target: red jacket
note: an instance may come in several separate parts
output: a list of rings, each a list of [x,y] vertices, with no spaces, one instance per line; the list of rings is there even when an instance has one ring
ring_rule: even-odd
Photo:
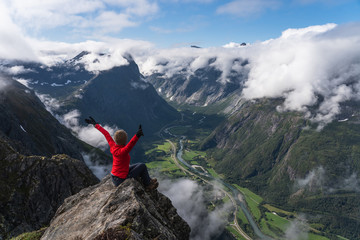
[[[117,145],[113,139],[107,131],[98,124],[94,125],[105,137],[110,147],[110,151],[113,156],[113,164],[111,173],[115,176],[124,179],[127,177],[129,170],[130,160],[130,156],[129,154],[130,152],[137,142],[139,138],[135,135],[133,137],[128,143],[127,145]]]

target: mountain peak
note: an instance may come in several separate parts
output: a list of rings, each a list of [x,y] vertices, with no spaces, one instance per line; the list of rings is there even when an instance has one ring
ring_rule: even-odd
[[[88,51],[82,51],[82,52],[75,56],[72,60],[72,61],[76,61],[81,59],[83,57],[91,53]]]
[[[66,199],[63,204],[58,210],[50,225],[41,239],[102,239],[101,236],[110,234],[114,238],[125,235],[127,239],[189,239],[190,228],[186,222],[178,215],[170,200],[165,196],[157,191],[147,192],[139,182],[133,179],[128,179],[118,187],[114,187],[108,174],[99,184],[84,189],[77,194]]]

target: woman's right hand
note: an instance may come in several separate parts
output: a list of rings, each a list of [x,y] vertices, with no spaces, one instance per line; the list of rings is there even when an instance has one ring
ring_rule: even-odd
[[[144,136],[142,129],[141,123],[139,126],[138,132],[137,130],[136,136],[139,138],[142,136]]]

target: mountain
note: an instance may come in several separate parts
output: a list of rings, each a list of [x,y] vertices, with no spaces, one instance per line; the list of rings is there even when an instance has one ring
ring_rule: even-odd
[[[131,134],[137,130],[139,123],[143,124],[143,129],[149,136],[157,131],[166,124],[171,122],[180,117],[179,113],[158,95],[154,88],[140,73],[137,65],[130,55],[123,56],[128,63],[121,66],[113,67],[107,70],[90,71],[86,69],[86,59],[91,54],[88,52],[83,52],[72,59],[59,63],[53,66],[47,66],[37,63],[22,63],[18,62],[10,64],[3,65],[9,69],[16,66],[22,66],[24,70],[12,76],[27,81],[27,84],[35,91],[40,94],[45,94],[58,101],[59,108],[52,109],[54,114],[62,115],[73,110],[79,110],[81,120],[91,115],[102,124],[114,125],[124,129]],[[101,64],[103,54],[99,54],[97,59],[92,62]],[[81,124],[86,124],[81,121]]]
[[[130,239],[157,239],[161,240],[174,239],[189,239],[190,232],[190,228],[186,222],[178,215],[170,200],[156,190],[149,192],[145,191],[144,187],[137,181],[133,179],[129,179],[117,187],[113,186],[110,176],[110,174],[98,184],[85,189],[74,195],[66,199],[63,204],[58,210],[50,225],[46,230],[41,239]]]
[[[80,98],[73,94],[63,101],[65,111],[73,109],[78,109],[81,113],[81,118],[92,116],[101,123],[105,123],[118,126],[126,130],[131,134],[135,133],[140,122],[143,126],[144,131],[150,135],[156,132],[165,125],[180,117],[179,113],[157,94],[153,86],[144,79],[139,72],[138,67],[134,61],[130,60],[129,65],[117,67],[101,72],[84,85],[79,92]]]
[[[43,104],[35,94],[34,92],[16,81],[5,75],[0,75],[0,82],[5,85],[0,89],[0,136],[12,141],[9,141],[16,150],[24,154],[51,156],[58,153],[65,154],[78,159],[82,159],[81,152],[85,151],[85,144],[81,142],[65,127],[48,112]]]
[[[83,161],[77,160],[65,155],[55,155],[51,157],[35,156],[26,156],[19,153],[13,149],[7,141],[0,139],[0,239],[4,239],[28,231],[32,231],[44,226],[48,225],[59,206],[63,203],[64,199],[78,192],[83,188],[97,183],[98,180],[87,167]]]
[[[202,148],[207,150],[212,159],[213,168],[222,173],[229,182],[236,183],[249,188],[264,197],[265,201],[279,207],[303,212],[307,214],[310,220],[323,226],[323,230],[332,234],[338,234],[355,240],[360,234],[360,201],[360,187],[358,178],[360,171],[360,132],[358,104],[349,102],[347,107],[348,111],[347,121],[340,119],[329,124],[321,131],[317,130],[316,125],[303,117],[301,113],[292,112],[280,113],[275,108],[283,101],[279,99],[263,99],[255,102],[247,102],[235,113],[214,130],[211,134],[202,144]]]
[[[169,101],[179,104],[188,104],[198,106],[209,106],[220,101],[225,99],[232,94],[236,92],[241,92],[243,86],[244,80],[246,80],[248,73],[246,66],[250,63],[246,60],[240,59],[233,59],[233,67],[237,66],[241,71],[231,70],[228,76],[224,77],[223,72],[212,65],[216,60],[216,58],[211,58],[205,67],[200,68],[195,71],[185,68],[168,78],[165,73],[154,73],[147,77],[157,90],[159,94]]]

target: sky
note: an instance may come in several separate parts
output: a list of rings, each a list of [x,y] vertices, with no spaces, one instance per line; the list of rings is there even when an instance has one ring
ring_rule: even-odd
[[[323,25],[329,23],[341,24],[360,21],[360,0],[232,0],[228,1],[218,0],[76,0],[0,0],[0,18],[1,22],[0,31],[6,31],[41,40],[74,43],[89,40],[99,41],[107,37],[138,40],[151,42],[158,48],[166,48],[196,45],[203,47],[215,47],[224,45],[230,42],[240,42],[253,43],[279,37],[282,31],[291,28],[302,28],[315,25]]]

